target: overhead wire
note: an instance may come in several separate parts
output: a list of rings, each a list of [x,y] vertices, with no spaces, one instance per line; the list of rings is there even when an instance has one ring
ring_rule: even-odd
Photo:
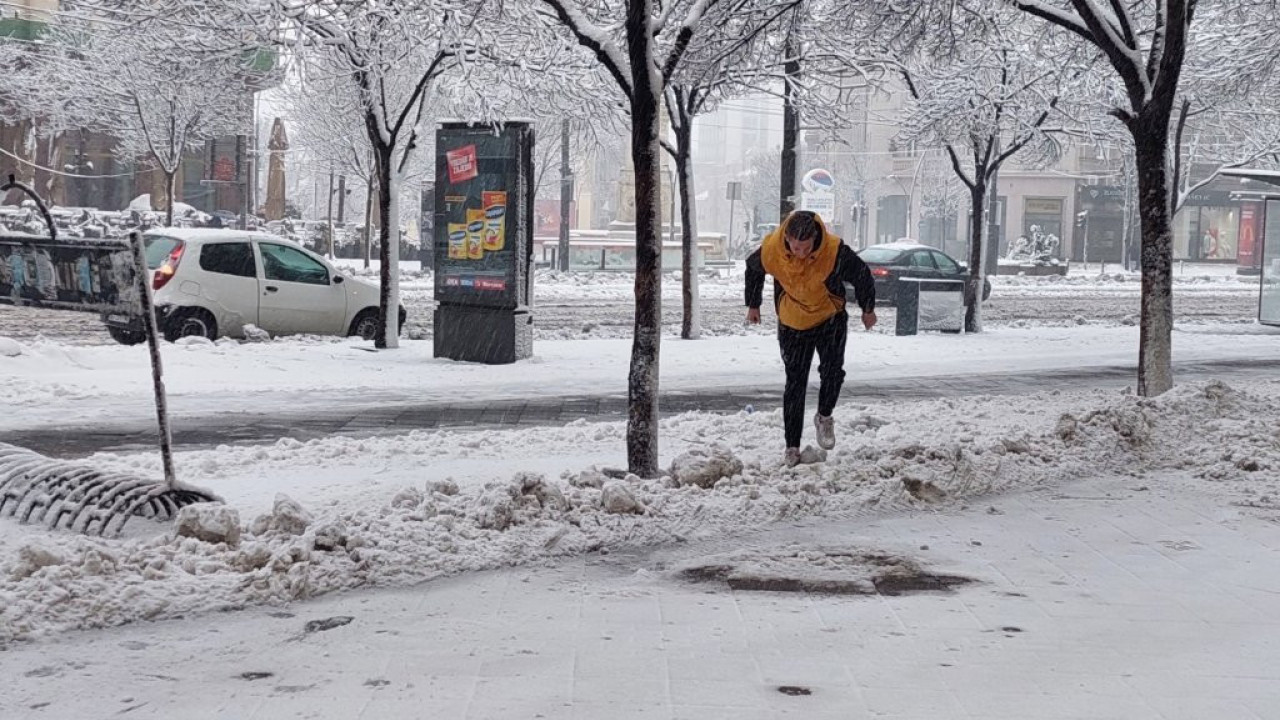
[[[118,178],[121,177],[132,177],[136,175],[136,172],[112,174],[86,175],[62,171],[44,166],[26,159],[3,148],[0,148],[0,153],[31,167],[52,174],[65,177],[88,179]]]

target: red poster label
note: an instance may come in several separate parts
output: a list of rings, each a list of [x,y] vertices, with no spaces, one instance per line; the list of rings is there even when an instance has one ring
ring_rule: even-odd
[[[451,183],[459,183],[478,177],[478,167],[475,144],[471,144],[446,153],[449,179]]]

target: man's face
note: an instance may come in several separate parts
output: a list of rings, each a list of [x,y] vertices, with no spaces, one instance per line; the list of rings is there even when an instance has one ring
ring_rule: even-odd
[[[813,252],[814,246],[814,242],[812,238],[801,240],[791,235],[786,235],[786,242],[789,250],[792,255],[800,259],[805,259]]]

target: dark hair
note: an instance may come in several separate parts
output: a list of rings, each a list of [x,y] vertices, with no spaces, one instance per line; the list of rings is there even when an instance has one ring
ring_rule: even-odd
[[[786,221],[785,234],[795,238],[800,241],[813,240],[815,249],[820,245],[822,238],[822,229],[815,213],[801,210],[792,212]]]

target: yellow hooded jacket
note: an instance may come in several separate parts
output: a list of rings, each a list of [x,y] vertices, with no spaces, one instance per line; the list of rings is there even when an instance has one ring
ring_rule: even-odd
[[[782,225],[764,239],[761,246],[761,260],[764,270],[778,281],[784,292],[778,305],[778,318],[784,325],[797,330],[808,330],[821,324],[845,308],[845,299],[830,292],[826,285],[826,278],[834,271],[842,240],[828,231],[820,218],[815,218],[822,232],[822,240],[813,253],[804,259],[793,256],[785,241],[787,222]]]

